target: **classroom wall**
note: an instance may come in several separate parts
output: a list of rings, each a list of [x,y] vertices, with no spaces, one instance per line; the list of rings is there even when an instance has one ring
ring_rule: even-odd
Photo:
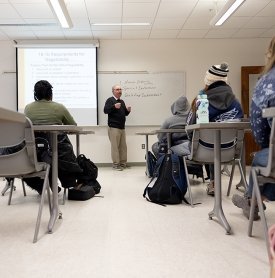
[[[189,40],[109,40],[100,41],[100,46],[98,50],[98,71],[147,71],[151,72],[162,71],[184,71],[186,74],[186,92],[187,98],[191,101],[203,86],[203,81],[206,70],[212,65],[226,61],[229,65],[230,72],[229,77],[230,84],[238,98],[241,99],[240,91],[241,87],[240,79],[241,75],[241,66],[256,66],[264,64],[264,54],[270,39],[225,39],[221,40],[217,39],[199,40],[201,39],[191,39]],[[3,73],[6,72],[15,72],[16,64],[15,49],[12,42],[6,41],[0,43],[0,92],[1,106],[16,110],[16,77],[15,73]],[[94,128],[95,135],[83,135],[81,138],[81,151],[91,158],[95,163],[110,163],[110,147],[108,139],[106,126],[99,126]],[[144,156],[145,152],[141,148],[141,144],[145,143],[145,137],[135,134],[136,132],[147,131],[157,128],[159,126],[148,126],[144,127],[127,127],[128,159],[129,163],[144,162]],[[149,141],[150,145],[156,140],[156,136],[150,136]],[[160,125],[165,120],[160,118]],[[169,107],[173,101],[171,98],[171,103],[166,103]],[[71,141],[75,142],[73,136]],[[110,97],[112,95],[110,87]],[[133,109],[132,114],[136,113]],[[137,117],[139,115],[131,115]]]

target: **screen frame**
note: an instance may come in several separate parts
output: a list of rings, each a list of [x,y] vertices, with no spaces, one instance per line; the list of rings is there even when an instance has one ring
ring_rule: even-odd
[[[27,48],[32,49],[36,48],[37,49],[44,49],[48,48],[53,49],[66,49],[71,48],[75,49],[86,48],[93,48],[95,51],[94,60],[95,58],[95,64],[93,70],[94,74],[95,86],[91,92],[94,91],[95,96],[94,102],[96,106],[94,112],[92,112],[93,118],[96,117],[96,119],[88,123],[88,122],[83,124],[76,119],[76,122],[81,125],[89,125],[94,126],[94,125],[98,126],[99,122],[98,99],[98,53],[97,44],[86,43],[82,44],[76,43],[78,44],[51,44],[53,43],[45,44],[40,43],[36,44],[23,44],[25,43],[16,45],[16,107],[17,111],[22,112],[23,107],[20,107],[19,98],[19,80],[20,76],[19,67],[19,56],[18,49],[25,49]],[[80,112],[85,109],[79,108],[79,111],[75,111],[72,114],[75,119],[75,114],[82,114],[78,112]],[[80,117],[85,118],[86,112]],[[68,108],[69,111],[73,109]],[[53,90],[53,96],[54,94],[54,88]],[[33,90],[32,93],[33,95]],[[86,117],[89,118],[91,117]]]

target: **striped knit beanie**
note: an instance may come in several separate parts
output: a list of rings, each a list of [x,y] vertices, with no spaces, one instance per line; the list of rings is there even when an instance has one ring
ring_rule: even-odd
[[[229,71],[228,66],[228,64],[224,62],[225,63],[223,63],[219,65],[214,65],[210,67],[205,76],[204,83],[209,86],[210,85],[215,82],[219,81],[223,81],[227,83],[227,75]]]

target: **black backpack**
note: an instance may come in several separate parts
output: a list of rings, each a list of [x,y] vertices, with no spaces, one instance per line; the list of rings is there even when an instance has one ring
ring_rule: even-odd
[[[96,180],[98,176],[98,167],[89,159],[83,154],[81,154],[77,157],[77,161],[79,165],[83,171],[82,173],[78,175],[78,179],[77,184],[83,184],[88,185],[93,187],[95,191],[95,195],[96,194],[100,193],[101,187],[97,180]]]
[[[145,158],[147,162],[147,166],[148,174],[147,172],[148,177],[153,177],[154,172],[157,160],[154,154],[150,151],[147,152],[147,156],[145,156]]]
[[[68,191],[68,200],[84,201],[90,199],[96,195],[95,191],[93,187],[88,185],[83,185],[79,188],[70,188]]]
[[[184,197],[187,191],[187,182],[183,162],[181,158],[175,154],[168,153],[162,156],[157,160],[155,172],[150,182],[146,187],[144,191],[143,197],[147,199],[148,201],[159,204],[179,204],[183,201],[189,205],[188,201]]]

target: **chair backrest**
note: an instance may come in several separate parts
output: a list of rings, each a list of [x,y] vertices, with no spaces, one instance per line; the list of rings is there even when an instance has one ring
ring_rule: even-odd
[[[270,136],[269,148],[268,163],[266,167],[256,167],[260,169],[260,174],[265,176],[268,177],[275,177],[275,118],[275,107],[271,107],[273,108],[269,108],[263,109],[262,116],[268,118],[273,118],[272,121]]]
[[[203,129],[201,130],[195,130],[193,133],[191,148],[191,152],[190,157],[193,161],[207,163],[214,163],[214,130],[208,129]],[[234,159],[241,158],[241,155],[244,137],[244,130],[231,130],[225,129],[221,131],[221,163],[227,163],[233,161]]]
[[[27,118],[24,114],[2,108],[0,108],[0,128],[1,132],[0,139],[0,176],[6,177],[11,176],[18,176],[35,172],[39,171],[41,167],[37,161],[36,152],[35,139],[31,121]]]

